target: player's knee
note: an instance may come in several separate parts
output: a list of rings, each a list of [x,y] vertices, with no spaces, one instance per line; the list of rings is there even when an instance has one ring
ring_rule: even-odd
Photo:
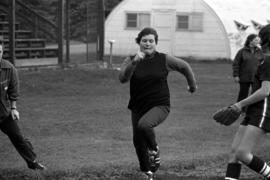
[[[244,162],[244,163],[249,161],[248,156],[249,158],[249,152],[247,150],[243,149],[237,149],[235,155],[236,153],[236,158],[241,161]]]
[[[138,125],[138,129],[141,131],[147,131],[152,128],[145,123],[139,123]]]

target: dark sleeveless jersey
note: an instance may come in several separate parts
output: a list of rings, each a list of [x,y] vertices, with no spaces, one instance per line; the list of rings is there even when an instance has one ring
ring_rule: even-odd
[[[162,53],[155,52],[154,57],[150,59],[144,59],[138,63],[130,80],[130,99],[128,107],[130,109],[137,112],[144,113],[156,106],[164,105],[169,106],[170,104],[170,98],[168,85],[167,81],[168,71],[166,65],[166,55]]]
[[[252,93],[253,93],[259,89],[261,88],[262,82],[263,81],[270,81],[270,56],[267,56],[258,67],[252,87]],[[253,104],[249,106],[248,107],[247,112],[247,116],[258,117],[267,118],[265,119],[270,119],[270,96],[269,96],[265,98],[265,99]]]

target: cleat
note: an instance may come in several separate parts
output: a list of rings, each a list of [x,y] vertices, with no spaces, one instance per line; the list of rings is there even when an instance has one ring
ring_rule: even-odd
[[[152,171],[149,171],[145,172],[145,173],[148,179],[146,180],[153,180],[153,175],[154,175]]]
[[[151,150],[153,151],[149,150],[148,152],[149,156],[150,169],[152,172],[156,172],[160,166],[160,156],[159,158],[160,153],[159,149],[157,146],[157,151]]]
[[[36,161],[33,162],[29,164],[28,163],[28,168],[34,170],[42,170],[42,171],[47,169],[45,166],[40,163]]]

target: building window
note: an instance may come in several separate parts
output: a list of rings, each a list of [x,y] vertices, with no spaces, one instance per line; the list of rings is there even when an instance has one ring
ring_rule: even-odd
[[[188,20],[189,22],[189,16],[188,16],[180,15],[182,16],[178,16],[178,22],[177,20],[178,26],[177,25],[178,29],[188,29],[188,24],[189,26]]]
[[[177,30],[184,31],[201,31],[203,30],[202,25],[203,27],[203,14],[201,13],[186,13],[184,14],[178,14],[177,17]]]
[[[139,28],[140,29],[145,27],[149,27],[150,25],[150,14],[146,13],[127,13],[126,16],[126,28],[137,28],[135,29]]]

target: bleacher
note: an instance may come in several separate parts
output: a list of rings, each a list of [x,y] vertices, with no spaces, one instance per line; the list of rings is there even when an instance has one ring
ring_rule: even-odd
[[[15,25],[16,29],[15,34],[15,53],[16,59],[21,59],[42,58],[46,58],[57,57],[58,48],[50,48],[46,47],[46,39],[36,38],[33,37],[33,35],[32,31],[23,29],[20,28],[20,23],[16,21]],[[9,53],[9,44],[8,15],[1,11],[0,16],[0,39],[1,43],[3,43],[5,47],[3,57],[8,59]]]

